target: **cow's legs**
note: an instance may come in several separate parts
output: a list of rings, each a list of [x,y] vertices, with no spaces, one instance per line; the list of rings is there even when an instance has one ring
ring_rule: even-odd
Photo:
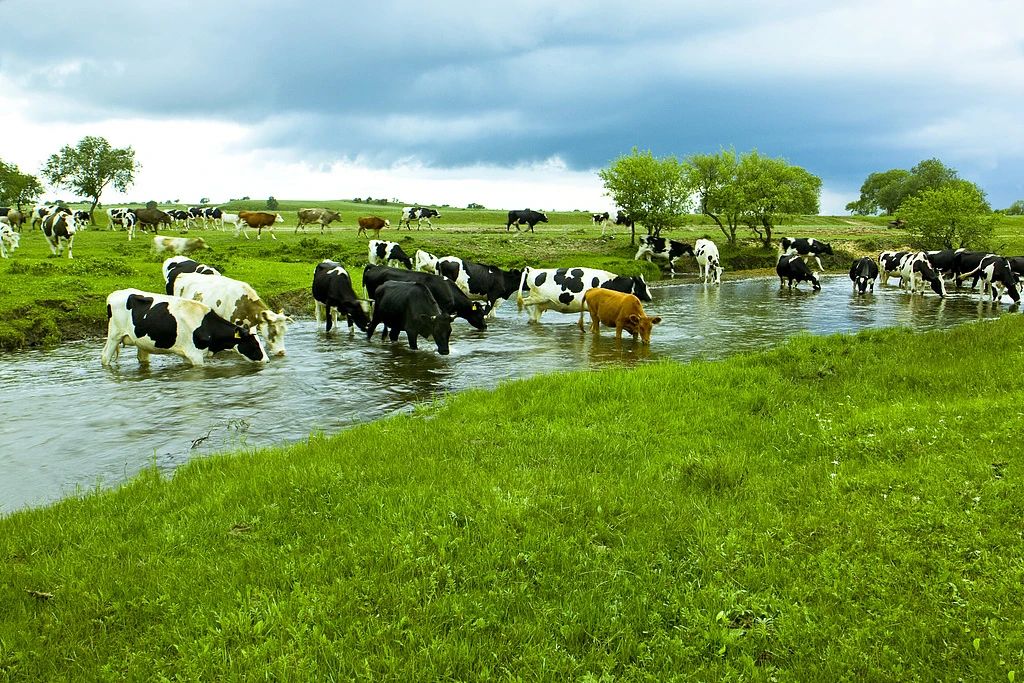
[[[818,256],[819,255],[815,255],[814,258],[818,266],[819,271],[823,273],[824,269]]]
[[[148,364],[149,362],[150,352],[147,351],[139,347],[137,351],[137,356],[139,364]]]
[[[417,343],[417,334],[411,330],[407,332],[408,343],[411,350],[418,350]],[[397,340],[397,335],[395,337]]]
[[[73,258],[72,254],[72,250],[74,238],[74,235],[71,235],[67,242],[67,250],[68,258],[71,259]]]

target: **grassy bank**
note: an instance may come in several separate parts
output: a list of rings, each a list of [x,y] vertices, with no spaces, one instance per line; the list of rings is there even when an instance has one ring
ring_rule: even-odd
[[[600,679],[1013,680],[1024,665],[1022,474],[1018,451],[1024,319],[1007,315],[995,322],[924,334],[889,329],[851,337],[797,338],[773,351],[718,361],[542,377],[458,395],[415,412],[289,447],[193,461],[168,479],[151,472],[121,489],[11,515],[0,522],[0,679],[45,680],[260,677],[342,680],[364,677],[410,680],[517,678],[532,680]]]

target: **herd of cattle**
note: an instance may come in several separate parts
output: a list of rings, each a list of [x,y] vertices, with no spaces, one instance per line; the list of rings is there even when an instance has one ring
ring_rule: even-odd
[[[432,341],[440,354],[448,354],[453,322],[459,317],[478,330],[487,330],[487,321],[504,301],[515,297],[520,311],[526,308],[531,323],[538,323],[545,310],[579,314],[578,326],[584,330],[584,314],[590,312],[590,329],[597,334],[602,324],[615,328],[617,339],[625,331],[644,344],[649,344],[653,326],[662,320],[645,314],[643,303],[653,300],[643,276],[626,276],[591,268],[525,268],[508,270],[451,256],[438,257],[420,249],[410,257],[397,242],[370,239],[362,280],[365,296],[357,295],[345,266],[328,259],[315,266],[311,285],[318,325],[326,319],[326,332],[333,330],[335,311],[347,321],[350,333],[357,326],[370,340],[379,326],[383,337],[396,341],[404,330],[412,350],[420,337]],[[267,306],[249,284],[223,276],[211,267],[177,254],[163,262],[164,294],[124,288],[107,297],[108,333],[101,360],[106,366],[116,359],[123,345],[137,346],[139,362],[145,363],[151,353],[177,354],[197,366],[216,351],[233,350],[255,363],[285,353],[284,337],[292,318]],[[984,285],[979,295],[997,301],[1005,294],[1018,304],[1024,258],[960,250],[880,253],[877,261],[867,256],[854,261],[849,274],[855,293],[866,294],[879,278],[883,284],[896,275],[911,294],[925,292],[926,283],[938,296],[947,296],[946,277],[958,286],[968,277]],[[718,249],[710,239],[699,239],[692,245],[651,235],[640,238],[635,259],[664,260],[672,272],[683,255],[695,259],[704,284],[720,284],[723,270]],[[821,255],[834,255],[830,244],[811,238],[783,238],[776,266],[781,288],[806,281],[820,291],[821,281],[808,264],[812,259],[822,271]],[[84,217],[64,207],[38,207],[31,217],[38,224],[56,256],[66,243],[69,259],[76,229]],[[180,220],[203,220],[271,230],[282,216],[268,212],[227,213],[219,209],[193,207]],[[154,209],[111,209],[106,210],[112,225],[124,226],[131,240],[136,226],[166,225],[180,217]],[[155,251],[179,254],[204,246],[201,239],[154,236]],[[296,229],[318,223],[322,229],[340,219],[337,213],[324,209],[302,209]],[[9,211],[0,213],[0,252],[4,257],[19,245]],[[411,221],[428,223],[440,215],[434,210],[407,206],[399,224],[411,229]],[[547,222],[546,214],[529,210],[509,212],[507,227]],[[377,217],[359,218],[360,232],[378,232],[391,222]],[[614,218],[608,213],[593,215],[594,224],[630,225],[621,210]]]

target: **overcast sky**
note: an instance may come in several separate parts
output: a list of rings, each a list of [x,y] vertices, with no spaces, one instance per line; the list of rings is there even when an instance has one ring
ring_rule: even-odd
[[[1024,197],[1024,1],[876,1],[672,2],[553,1],[486,3],[457,0],[438,3],[380,0],[371,3],[266,1],[0,0],[0,158],[36,174],[48,156],[85,135],[103,135],[115,146],[132,146],[142,167],[126,198],[109,191],[103,201],[257,197],[328,199],[371,196],[461,206],[474,201],[493,208],[602,209],[612,206],[594,172],[635,146],[661,155],[715,152],[724,145],[784,158],[823,178],[822,213],[842,213],[868,174],[936,157],[985,189],[997,209]]]

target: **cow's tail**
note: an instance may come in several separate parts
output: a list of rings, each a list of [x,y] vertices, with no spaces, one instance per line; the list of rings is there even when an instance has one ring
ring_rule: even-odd
[[[960,274],[960,275],[955,277],[955,281],[958,288],[964,279],[977,275],[981,271],[982,267],[980,263],[977,268],[967,273]]]
[[[517,311],[522,312],[524,308],[524,299],[522,294],[530,268],[528,267],[524,267],[522,273],[517,294]]]

